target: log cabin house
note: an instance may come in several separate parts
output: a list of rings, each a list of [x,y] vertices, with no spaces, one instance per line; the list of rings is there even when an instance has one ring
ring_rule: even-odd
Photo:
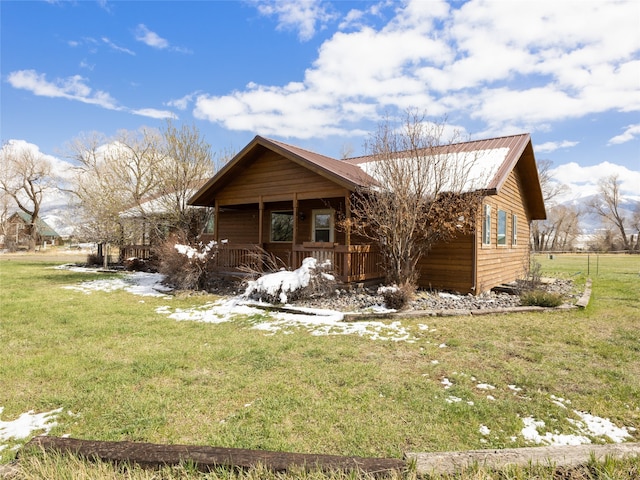
[[[48,224],[42,219],[38,217],[34,225],[30,215],[22,211],[17,211],[10,216],[2,227],[2,231],[0,235],[0,248],[6,248],[10,250],[27,250],[32,242],[38,247],[44,244],[53,245],[57,245],[61,243],[61,236]],[[35,238],[32,238],[32,232],[35,232]]]
[[[214,207],[214,224],[211,232],[202,234],[202,242],[225,240],[220,252],[220,261],[231,269],[247,262],[247,253],[259,247],[279,258],[290,268],[298,268],[306,256],[330,260],[339,279],[345,283],[379,281],[383,279],[379,253],[375,246],[335,226],[338,216],[350,217],[350,203],[352,196],[359,188],[371,184],[372,179],[362,168],[372,157],[338,160],[274,140],[257,136],[189,200],[190,205]],[[419,263],[420,272],[419,287],[478,294],[497,285],[515,280],[523,274],[528,265],[530,221],[547,218],[530,135],[522,134],[456,144],[448,147],[460,152],[484,152],[483,158],[491,158],[490,172],[487,185],[481,190],[486,191],[474,234],[462,235],[445,244],[437,244]]]

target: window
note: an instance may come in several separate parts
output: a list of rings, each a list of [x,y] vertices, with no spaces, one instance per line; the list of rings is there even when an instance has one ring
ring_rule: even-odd
[[[215,216],[214,214],[210,214],[207,218],[204,230],[204,233],[211,234],[215,233]]]
[[[491,233],[491,205],[484,205],[483,233],[483,244],[490,245]]]
[[[271,233],[270,238],[271,242],[293,242],[293,211],[279,211],[277,212],[271,212]]]
[[[512,245],[517,245],[517,215],[513,213],[512,218]]]
[[[312,235],[313,241],[318,242],[334,242],[334,215],[332,210],[328,209],[326,210],[314,210],[312,214],[313,216],[312,226],[313,230]]]
[[[507,217],[506,212],[502,210],[498,210],[497,229],[497,245],[506,245],[506,241],[507,239],[506,235],[507,229]]]

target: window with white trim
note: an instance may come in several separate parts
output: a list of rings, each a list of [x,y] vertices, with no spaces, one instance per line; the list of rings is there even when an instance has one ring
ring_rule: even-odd
[[[512,218],[512,245],[517,245],[517,215],[513,213]]]
[[[324,209],[322,210],[312,210],[312,237],[314,242],[334,242],[334,211],[330,209]]]
[[[294,220],[293,215],[293,211],[273,211],[271,214],[270,242],[293,242],[293,224]]]
[[[502,210],[498,210],[497,219],[497,245],[507,245],[507,216],[506,212]]]
[[[483,231],[483,244],[490,245],[491,241],[491,205],[484,205]]]

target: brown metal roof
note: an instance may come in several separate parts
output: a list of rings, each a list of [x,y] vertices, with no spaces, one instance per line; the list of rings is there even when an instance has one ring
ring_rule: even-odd
[[[329,157],[278,141],[271,139],[264,139],[267,141],[282,148],[284,151],[294,155],[305,163],[309,163],[321,168],[330,175],[339,177],[351,184],[351,188],[367,185],[374,181],[372,178],[356,165]]]
[[[193,205],[211,205],[217,191],[224,186],[231,177],[242,169],[243,165],[265,149],[272,150],[350,190],[375,183],[374,179],[361,169],[359,165],[376,160],[374,156],[364,156],[341,160],[332,158],[272,139],[257,136],[196,193],[188,202]],[[508,150],[502,162],[484,189],[490,194],[497,194],[513,169],[518,165],[523,181],[527,203],[532,219],[545,219],[546,214],[529,133],[488,139],[471,141],[436,147],[433,153],[458,153],[476,151],[487,151],[504,148]]]

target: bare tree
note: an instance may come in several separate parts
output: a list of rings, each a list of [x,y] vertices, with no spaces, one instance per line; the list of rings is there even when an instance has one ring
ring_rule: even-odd
[[[625,226],[630,221],[620,209],[622,200],[620,189],[621,181],[617,175],[612,175],[600,181],[598,195],[590,202],[589,207],[592,211],[600,216],[604,222],[611,225],[617,230],[622,241],[623,247],[626,251],[630,249],[630,245]]]
[[[551,170],[553,163],[550,159],[543,159],[536,162],[538,167],[539,179],[545,205],[551,205],[555,204],[558,196],[566,192],[569,188],[568,186],[554,181],[554,180],[551,174]]]
[[[158,192],[158,168],[161,164],[163,155],[161,136],[157,130],[142,129],[134,132],[122,130],[113,139],[108,139],[103,135],[95,132],[76,139],[69,147],[69,154],[77,163],[75,179],[71,188],[76,200],[77,216],[80,221],[79,235],[100,245],[107,244],[122,245],[129,242],[127,235],[133,233],[123,228],[122,212],[134,208],[140,208],[147,198]]]
[[[10,208],[12,204],[12,199],[4,190],[0,188],[0,244],[4,244],[6,247],[9,230],[8,227],[8,222],[10,214]]]
[[[203,220],[202,209],[188,206],[187,201],[203,183],[213,175],[214,169],[210,145],[204,140],[195,126],[184,125],[178,129],[171,121],[167,121],[166,125],[162,132],[164,153],[161,167],[158,172],[160,202],[165,218],[173,227],[185,232],[199,233]]]
[[[546,220],[537,220],[532,222],[530,231],[531,245],[535,251],[542,251],[551,249],[556,237],[559,233],[559,229],[564,221],[564,210],[555,208],[557,197],[568,190],[567,186],[554,181],[550,171],[553,164],[551,160],[545,159],[537,161],[540,184],[543,196],[544,202],[548,210],[548,215]],[[578,210],[575,210],[576,215],[579,215]]]
[[[551,238],[551,243],[548,249],[553,250],[564,251],[572,248],[574,240],[580,234],[579,221],[581,213],[576,206],[558,205],[550,208],[548,217],[553,223],[554,232]]]
[[[29,216],[30,220],[26,232],[29,237],[29,249],[34,251],[35,245],[39,242],[38,221],[45,191],[54,187],[51,174],[51,164],[42,153],[25,145],[11,141],[3,145],[0,155],[2,166],[0,177],[0,187],[6,195],[8,195],[18,208]]]
[[[547,208],[547,219],[533,222],[532,227],[531,239],[534,250],[538,251],[559,250],[567,250],[572,248],[574,240],[580,234],[579,221],[581,214],[580,208],[570,205],[555,205]]]
[[[126,202],[125,197],[119,187],[116,173],[110,164],[110,155],[107,138],[103,135],[96,132],[75,139],[69,147],[69,155],[79,164],[75,169],[75,175],[71,189],[75,199],[75,206],[78,229],[77,234],[84,239],[98,243],[117,241],[121,235],[121,228],[118,216]]]
[[[631,245],[631,248],[636,251],[640,251],[640,201],[636,201],[635,208],[632,215],[631,222],[631,227],[635,233],[635,243]]]
[[[431,123],[424,122],[424,116],[408,110],[401,128],[397,129],[387,121],[381,125],[366,146],[373,160],[360,166],[376,181],[358,190],[352,200],[352,217],[344,222],[353,232],[373,241],[381,248],[387,283],[415,288],[419,274],[417,264],[421,257],[427,254],[434,243],[449,240],[458,235],[471,232],[476,221],[477,209],[484,194],[477,190],[476,181],[482,180],[471,175],[478,157],[474,154],[455,153],[454,149],[448,147],[459,140],[459,134],[454,133],[451,138],[445,139],[445,122]]]
[[[120,246],[151,238],[162,238],[169,232],[177,229],[186,232],[196,223],[202,224],[205,220],[202,210],[189,207],[187,201],[196,189],[212,176],[214,170],[209,146],[195,127],[183,126],[179,128],[168,122],[163,130],[143,129],[136,131],[121,131],[111,139],[95,133],[78,139],[70,147],[70,156],[78,163],[77,172],[72,190],[76,197],[85,237],[100,243],[112,243]]]

